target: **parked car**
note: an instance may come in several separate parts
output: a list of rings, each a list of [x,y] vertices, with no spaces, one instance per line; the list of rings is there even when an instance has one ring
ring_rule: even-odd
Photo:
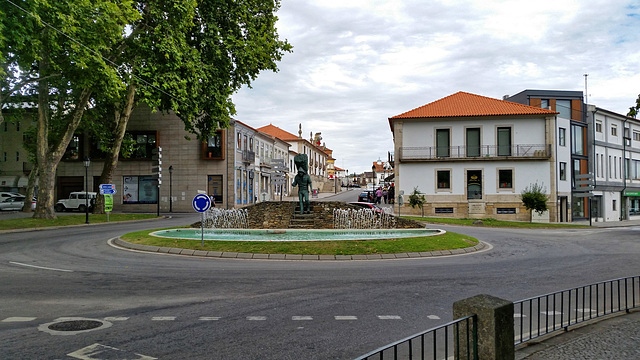
[[[6,198],[0,202],[0,210],[5,211],[21,211],[24,205],[25,197],[23,196],[15,196],[13,197]],[[35,209],[36,203],[34,198],[31,206],[33,211]]]
[[[384,212],[384,210],[375,204],[367,202],[350,202],[349,204],[357,206],[364,208],[373,210],[377,212]]]
[[[362,191],[358,197],[358,202],[370,202],[369,194],[373,195],[371,190],[365,190],[367,191]]]
[[[89,210],[90,212],[93,208],[97,194],[96,192],[72,192],[67,199],[60,199],[54,206],[54,210],[58,212],[69,211],[77,210],[81,212],[86,212],[86,194],[88,194],[89,200]]]
[[[10,192],[0,192],[0,201],[4,200],[8,198],[15,197],[17,197],[24,196],[18,193]]]

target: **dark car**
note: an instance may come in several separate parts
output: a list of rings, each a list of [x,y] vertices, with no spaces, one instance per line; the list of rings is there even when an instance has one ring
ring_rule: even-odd
[[[372,203],[366,202],[350,202],[349,204],[357,206],[368,209],[371,209],[378,212],[384,212],[384,210],[376,205]]]
[[[358,197],[358,202],[371,202],[373,198],[372,195],[373,197],[372,191],[368,190],[368,191],[362,191]],[[371,194],[371,198],[370,196]]]

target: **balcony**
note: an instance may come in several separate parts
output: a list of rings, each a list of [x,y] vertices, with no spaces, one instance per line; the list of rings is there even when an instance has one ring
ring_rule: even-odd
[[[243,162],[254,163],[255,161],[255,152],[247,150],[243,150],[242,153],[242,160]]]
[[[548,160],[552,154],[552,148],[550,144],[524,144],[509,146],[488,145],[467,149],[467,146],[441,147],[404,147],[400,148],[399,160],[403,162],[445,161],[472,161],[521,160]]]

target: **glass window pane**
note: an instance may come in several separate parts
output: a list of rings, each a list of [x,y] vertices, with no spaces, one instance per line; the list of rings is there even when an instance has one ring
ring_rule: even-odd
[[[449,129],[437,129],[436,131],[436,135],[437,157],[449,157],[449,133]]]
[[[511,128],[506,127],[502,127],[497,129],[498,152],[498,156],[511,156]]]
[[[466,149],[468,157],[475,157],[480,156],[480,128],[471,128],[467,130],[466,143],[467,147]]]

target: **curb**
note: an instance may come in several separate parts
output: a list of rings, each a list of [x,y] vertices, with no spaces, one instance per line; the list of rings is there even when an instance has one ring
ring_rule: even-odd
[[[132,244],[117,237],[109,240],[108,243],[112,246],[129,250],[154,253],[190,256],[213,258],[238,259],[279,260],[301,260],[324,261],[371,260],[407,259],[440,257],[444,256],[463,255],[476,252],[483,250],[488,250],[492,248],[490,245],[481,241],[476,246],[459,249],[413,253],[380,254],[358,255],[317,255],[295,254],[269,254],[247,253],[209,251],[162,247],[137,244]]]

